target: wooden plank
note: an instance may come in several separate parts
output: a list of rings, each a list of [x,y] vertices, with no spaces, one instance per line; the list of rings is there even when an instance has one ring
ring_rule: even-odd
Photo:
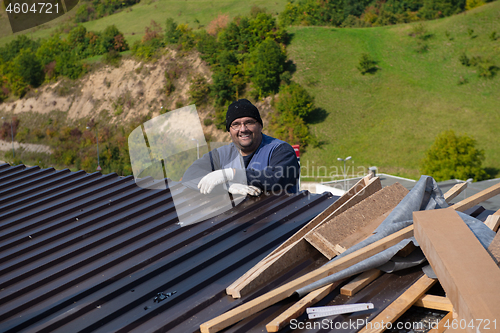
[[[456,204],[452,206],[455,210],[462,212],[484,201],[485,201],[498,194],[500,194],[500,183],[492,186],[468,198],[463,200]]]
[[[339,290],[342,295],[352,296],[356,294],[360,290],[370,283],[382,274],[381,270],[375,269],[371,269],[361,274],[349,283],[345,285]]]
[[[445,325],[449,325],[449,324],[453,318],[453,313],[454,312],[450,311],[439,322],[437,327],[430,330],[428,333],[443,333],[446,329]]]
[[[323,222],[341,213],[381,189],[380,178],[368,175],[355,184],[350,190],[290,238],[264,259],[253,267],[246,273],[226,288],[226,293],[234,298],[238,298],[243,296],[277,276],[285,269],[291,266],[296,262],[302,260],[311,253],[309,252],[302,252],[303,248],[309,249],[310,245],[303,239],[306,234],[313,230]]]
[[[447,203],[451,203],[449,202],[461,193],[461,192],[467,188],[468,184],[467,182],[463,182],[455,185],[449,190],[444,194],[444,198]]]
[[[383,324],[389,322],[393,323],[405,312],[429,289],[437,282],[437,280],[428,278],[425,274],[418,280],[399,297],[372,320],[362,329],[358,333],[376,333],[383,332],[386,326]]]
[[[408,194],[408,190],[398,183],[396,183],[378,191],[369,197],[347,210],[324,222],[305,236],[306,240],[329,259],[331,259],[341,253],[335,252],[335,245],[340,243],[345,238],[355,233],[360,229],[366,226],[389,210],[394,209],[404,197]]]
[[[452,208],[414,212],[413,216],[415,231],[415,236],[420,246],[433,269],[459,317],[468,322],[483,319],[496,320],[500,319],[500,271],[495,263],[473,233]],[[473,333],[474,331],[468,328],[467,330]]]
[[[200,329],[202,333],[210,333],[217,332],[263,309],[292,295],[298,289],[306,286],[325,277],[347,268],[380,252],[398,243],[403,240],[413,236],[413,226],[409,226],[405,228],[365,247],[327,264],[305,275],[252,300],[221,315],[211,320],[200,325]]]
[[[266,325],[267,332],[278,332],[282,328],[289,324],[291,320],[297,318],[304,313],[306,308],[313,305],[322,299],[326,296],[337,287],[340,282],[339,281],[313,291],[304,297]]]
[[[498,266],[500,263],[500,233],[497,233],[495,237],[488,247],[488,251],[493,259]]]
[[[300,240],[292,245],[280,255],[272,259],[264,265],[251,270],[251,275],[232,290],[231,296],[234,298],[240,298],[254,290],[261,282],[273,280],[273,278],[289,268],[295,262],[300,261],[313,256],[316,251],[309,243],[304,240]]]
[[[452,311],[453,307],[453,306],[448,298],[446,297],[431,295],[425,295],[419,299],[414,305],[417,306],[425,308],[438,310],[445,311]]]
[[[489,215],[486,219],[484,223],[485,223],[485,225],[495,232],[497,232],[500,226],[500,215]]]

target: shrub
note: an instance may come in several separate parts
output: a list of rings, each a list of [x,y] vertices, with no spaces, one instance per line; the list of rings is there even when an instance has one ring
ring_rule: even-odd
[[[472,178],[476,181],[485,179],[489,176],[482,167],[482,163],[484,160],[484,151],[476,148],[476,140],[466,135],[458,136],[451,130],[444,132],[437,136],[435,141],[428,151],[421,163],[422,174],[426,174],[432,176],[438,181],[442,181],[450,179],[460,179],[464,180]]]
[[[124,38],[122,33],[119,31],[115,25],[111,25],[106,27],[104,31],[102,32],[99,45],[99,49],[98,54],[104,54],[110,51],[110,50],[114,50],[118,52],[125,51],[129,49],[128,45]],[[147,32],[148,27],[146,27]]]
[[[12,68],[14,75],[18,76],[25,82],[33,87],[37,87],[41,85],[44,79],[44,69],[41,62],[36,56],[34,52],[30,49],[24,49],[12,60]]]
[[[204,124],[205,126],[209,126],[213,124],[213,120],[210,118],[205,118],[204,120]]]
[[[470,66],[470,61],[466,54],[465,53],[464,51],[460,56],[459,59],[460,63],[465,66]]]
[[[206,30],[209,35],[216,36],[221,30],[225,29],[228,24],[229,20],[229,15],[227,14],[219,14],[215,19],[210,22]]]
[[[287,86],[281,86],[279,97],[277,102],[276,107],[279,112],[284,113],[288,112],[303,119],[307,118],[312,112],[315,108],[314,103],[314,99],[299,83],[292,82]]]
[[[466,4],[465,8],[466,10],[470,10],[477,7],[481,6],[485,4],[484,1],[480,0],[466,0]]]
[[[430,34],[425,26],[421,23],[420,23],[416,25],[415,25],[409,35],[413,37],[415,37],[422,40],[426,40],[430,38],[433,35],[431,34]]]
[[[10,141],[12,140],[12,135],[15,139],[19,126],[20,121],[16,118],[18,117],[13,117],[11,120],[3,121],[2,125],[0,128],[0,139]]]
[[[177,24],[172,18],[168,18],[166,21],[165,38],[165,42],[168,44],[176,44],[181,36],[182,32],[177,29]]]
[[[112,66],[118,67],[120,62],[121,56],[121,54],[117,51],[113,49],[112,49],[104,55],[104,62],[107,64],[114,65]]]
[[[161,27],[153,19],[150,26],[146,27],[146,32],[141,41],[142,42],[135,42],[131,50],[133,55],[143,60],[149,60],[155,56],[157,50],[164,46],[164,37],[161,32]]]
[[[190,89],[189,90],[189,94],[192,99],[196,105],[200,105],[204,104],[207,100],[208,96],[210,92],[210,88],[207,82],[207,81],[202,75],[198,74],[191,81]]]
[[[57,74],[65,76],[69,78],[74,79],[78,78],[84,71],[84,67],[81,63],[73,53],[62,53],[57,56],[55,69]]]
[[[429,48],[428,44],[426,42],[422,41],[418,41],[415,50],[418,53],[423,53],[428,52]]]
[[[69,52],[69,44],[61,39],[59,34],[55,34],[55,35],[47,39],[42,40],[40,47],[37,49],[36,54],[38,58],[41,62],[43,66],[45,66],[54,61],[55,61],[58,55],[63,52]]]
[[[359,63],[357,67],[363,76],[364,75],[368,73],[372,74],[376,72],[378,70],[377,63],[369,54],[363,53],[360,58]]]

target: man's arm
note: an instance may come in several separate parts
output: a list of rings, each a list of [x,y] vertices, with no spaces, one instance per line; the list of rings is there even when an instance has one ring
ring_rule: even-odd
[[[246,169],[247,180],[248,184],[256,186],[266,191],[280,191],[293,192],[298,181],[300,169],[295,152],[291,146],[285,143],[283,143],[274,150],[270,159],[270,166],[268,166],[262,170],[257,170],[250,168]]]
[[[182,179],[182,183],[188,187],[194,189],[198,190],[197,186],[200,180],[205,176],[216,169],[212,152],[208,152],[210,153],[205,154],[199,159],[196,160],[185,172]],[[217,165],[219,161],[215,161]]]

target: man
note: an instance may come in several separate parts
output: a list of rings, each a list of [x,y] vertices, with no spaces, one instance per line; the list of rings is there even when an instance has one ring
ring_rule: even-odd
[[[236,194],[258,196],[262,191],[266,191],[294,193],[298,192],[298,180],[300,170],[294,149],[286,142],[273,138],[262,133],[263,123],[258,110],[252,103],[245,99],[241,99],[229,105],[226,117],[226,129],[230,133],[232,141],[230,145],[213,150],[194,163],[186,172],[183,178],[192,183],[194,179],[198,180],[204,171],[205,175],[196,184],[201,193],[208,194],[216,187],[223,184],[227,184],[229,193]]]

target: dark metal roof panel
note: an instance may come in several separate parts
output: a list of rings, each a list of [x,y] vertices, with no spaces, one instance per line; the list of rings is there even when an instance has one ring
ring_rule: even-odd
[[[184,209],[198,209],[203,215],[202,196],[179,185],[166,190],[149,190],[138,187],[132,177],[119,177],[115,174],[104,175],[17,166],[13,167],[3,164],[0,168],[0,331],[5,332],[196,332],[200,323],[213,318],[212,308],[218,313],[244,300],[232,300],[225,295],[225,288],[335,200],[330,194],[311,195],[306,192],[292,196],[284,195],[263,195],[257,198],[247,199],[231,210],[199,223],[184,227],[179,226],[170,191],[179,192],[186,205]],[[152,301],[158,292],[171,293],[169,297],[158,303]]]

